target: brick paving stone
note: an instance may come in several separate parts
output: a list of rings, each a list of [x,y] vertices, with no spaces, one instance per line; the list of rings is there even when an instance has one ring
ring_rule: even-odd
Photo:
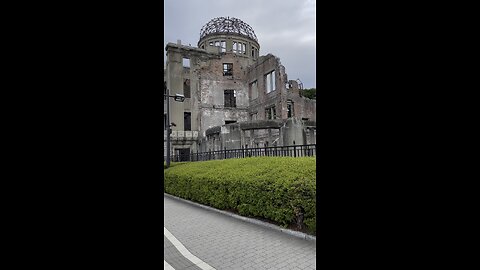
[[[164,260],[172,266],[173,268],[177,270],[181,269],[196,270],[201,270],[201,268],[200,268],[194,264],[182,255],[164,235]]]
[[[218,270],[243,269],[281,269],[315,269],[316,251],[315,242],[302,239],[267,228],[246,222],[164,196],[164,225],[191,253]]]

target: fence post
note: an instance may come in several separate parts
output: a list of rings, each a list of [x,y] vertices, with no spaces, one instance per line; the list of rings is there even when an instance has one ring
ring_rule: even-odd
[[[293,145],[294,155],[294,157],[298,156],[296,154],[296,150],[295,141],[293,141]]]
[[[241,146],[242,150],[242,158],[246,157],[245,156],[245,153],[243,145]]]
[[[227,159],[227,155],[226,152],[227,150],[225,146],[224,149],[224,159]]]

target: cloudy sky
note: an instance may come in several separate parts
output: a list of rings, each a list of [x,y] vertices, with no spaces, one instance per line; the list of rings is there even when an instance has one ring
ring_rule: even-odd
[[[316,55],[316,7],[315,0],[279,0],[275,1],[269,0],[164,0],[164,47],[169,42],[175,43],[178,39],[182,40],[182,44],[197,46],[201,28],[213,18],[230,16],[242,20],[253,28],[260,44],[260,55],[271,53],[279,57],[286,70],[289,80],[294,80],[298,78],[303,82],[305,88],[311,88],[316,87],[316,67],[315,63]]]

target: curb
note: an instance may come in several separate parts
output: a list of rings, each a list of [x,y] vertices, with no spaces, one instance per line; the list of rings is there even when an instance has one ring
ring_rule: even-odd
[[[221,210],[194,202],[187,200],[165,193],[164,192],[164,196],[184,202],[188,204],[194,205],[201,208],[219,213],[225,215],[247,222],[265,227],[291,235],[302,239],[316,242],[316,237],[304,233],[283,228],[279,226],[258,220],[250,218],[237,215],[236,214]]]

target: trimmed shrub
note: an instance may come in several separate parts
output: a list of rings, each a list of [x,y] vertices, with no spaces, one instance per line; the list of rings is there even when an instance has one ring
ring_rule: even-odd
[[[298,222],[299,212],[303,217],[303,224],[310,233],[316,234],[316,159],[312,157],[295,158],[291,157],[255,157],[251,158],[218,160],[199,162],[186,162],[178,163],[168,169],[164,170],[164,191],[176,196],[220,209],[234,210],[245,216],[266,218],[286,226]]]
[[[175,166],[180,165],[187,163],[188,162],[171,162],[170,164],[170,168]],[[164,169],[167,169],[166,164],[166,162],[164,162]]]

